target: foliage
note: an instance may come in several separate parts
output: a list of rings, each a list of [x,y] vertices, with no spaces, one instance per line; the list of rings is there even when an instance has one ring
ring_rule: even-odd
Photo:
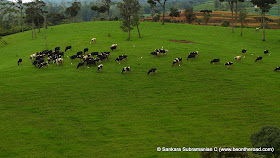
[[[66,19],[66,18],[63,14],[59,13],[51,13],[47,15],[47,18],[48,22],[49,22],[53,25],[57,25],[61,24],[64,19]]]
[[[169,16],[173,18],[174,17],[179,17],[180,15],[180,13],[177,8],[172,7],[170,8],[170,12]]]
[[[266,127],[262,127],[260,131],[251,135],[251,142],[253,147],[271,148],[272,147],[274,148],[274,152],[255,152],[258,154],[267,155],[265,156],[271,157],[273,154],[275,158],[279,156],[280,154],[280,129],[274,126],[264,126]]]
[[[73,2],[71,6],[67,8],[65,12],[71,17],[69,18],[72,18],[73,23],[74,21],[74,17],[76,17],[81,8],[81,3],[79,2]]]
[[[190,8],[186,8],[185,11],[185,17],[188,23],[190,24],[194,21],[196,20],[196,16],[195,16],[193,8],[192,7]],[[200,21],[199,25],[201,23]]]
[[[224,27],[228,27],[230,24],[230,22],[226,20],[224,21],[223,21],[221,25]]]

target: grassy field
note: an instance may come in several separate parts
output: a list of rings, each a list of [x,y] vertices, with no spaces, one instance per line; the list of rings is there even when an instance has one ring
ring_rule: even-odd
[[[244,37],[239,36],[240,29],[235,29],[236,33],[231,33],[230,28],[181,24],[167,24],[163,26],[159,23],[140,23],[142,38],[137,38],[136,29],[132,31],[132,41],[126,41],[127,33],[121,31],[119,22],[89,22],[91,23],[68,24],[48,28],[47,32],[48,48],[53,49],[57,46],[64,48],[68,45],[73,46],[72,50],[66,53],[64,65],[60,66],[53,65],[40,69],[34,67],[29,60],[29,56],[36,52],[44,50],[44,44],[43,33],[38,34],[37,39],[31,41],[31,31],[3,37],[10,44],[6,45],[0,44],[0,70],[1,74],[0,83],[0,157],[167,157],[199,157],[199,153],[193,152],[157,152],[156,147],[205,147],[220,146],[251,147],[250,136],[265,125],[280,126],[280,79],[280,73],[273,71],[276,66],[280,66],[280,30],[266,30],[266,42],[261,41],[262,32],[256,32],[252,29],[244,29]],[[97,51],[109,51],[109,46],[114,43],[118,43],[117,51],[112,52],[109,61],[103,62],[104,68],[103,72],[97,73],[97,67],[75,69],[79,60],[71,62],[66,56],[72,55],[88,46],[90,52]],[[247,56],[239,62],[235,62],[232,68],[224,67],[223,62],[232,61],[235,56],[239,55],[243,48],[247,49]],[[163,47],[169,51],[166,55],[155,57],[149,54],[152,50]],[[199,50],[200,54],[197,59],[186,60],[188,52]],[[128,60],[119,64],[113,60],[119,55],[128,54]],[[172,67],[172,60],[177,57],[183,57],[181,66]],[[121,75],[121,69],[125,66],[131,66],[133,72]],[[148,70],[154,67],[158,68],[158,74],[147,76]],[[215,58],[221,58],[221,64],[211,65],[210,61]],[[168,40],[186,40],[196,44],[172,42]],[[97,43],[89,46],[90,38],[97,37]],[[254,62],[257,56],[263,56],[263,62]],[[17,67],[17,58],[23,58],[23,63]],[[270,50],[270,56],[262,54],[265,49]],[[112,37],[107,37],[109,32]]]

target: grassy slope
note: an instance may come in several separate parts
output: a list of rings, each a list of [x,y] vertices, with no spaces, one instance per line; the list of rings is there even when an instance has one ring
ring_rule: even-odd
[[[239,147],[250,146],[250,135],[265,125],[275,125],[279,127],[280,83],[280,74],[272,71],[279,63],[279,39],[280,30],[266,30],[267,42],[261,42],[261,32],[257,33],[252,29],[244,29],[244,37],[240,37],[237,29],[235,34],[230,33],[230,28],[188,25],[182,24],[167,24],[163,26],[159,23],[142,23],[141,27],[143,38],[136,38],[136,29],[132,34],[132,41],[126,41],[127,35],[119,29],[119,22],[93,22],[58,26],[48,29],[48,48],[71,45],[74,49],[66,54],[70,55],[88,46],[91,51],[108,51],[109,46],[113,43],[119,43],[118,51],[112,53],[110,60],[104,63],[104,70],[101,74],[96,72],[96,67],[76,69],[78,61],[72,62],[67,58],[63,66],[52,65],[48,68],[36,69],[32,66],[28,58],[30,54],[45,49],[42,32],[35,41],[30,40],[31,32],[26,32],[4,37],[9,44],[5,46],[0,43],[0,70],[1,74],[0,85],[0,123],[0,156],[39,157],[75,157],[79,156],[88,157],[117,157],[155,157],[160,156],[191,157],[198,156],[198,153],[169,152],[165,153],[156,152],[157,146],[176,147],[234,146]],[[234,63],[233,69],[227,69],[222,63],[228,61],[232,61],[234,56],[238,55],[243,48],[248,49],[248,56],[239,63]],[[163,47],[169,50],[168,55],[160,57],[154,57],[149,54],[153,49]],[[187,53],[196,50],[200,51],[199,59],[186,61]],[[263,49],[270,49],[271,56],[264,56],[263,62],[255,63],[254,59],[259,55],[263,55]],[[114,58],[121,54],[128,54],[128,61],[118,64],[114,62]],[[183,64],[179,67],[171,67],[172,60],[177,57],[183,57]],[[123,66],[132,66],[132,73],[123,75],[119,74]],[[194,41],[198,44],[175,43],[167,41],[171,39]],[[145,73],[152,67],[158,67],[158,74],[149,76]],[[221,64],[212,66],[208,63],[214,58],[221,58]],[[91,37],[96,37],[98,42],[94,45],[88,45]],[[16,66],[17,58],[23,58],[22,65]],[[108,32],[113,37],[107,38]]]

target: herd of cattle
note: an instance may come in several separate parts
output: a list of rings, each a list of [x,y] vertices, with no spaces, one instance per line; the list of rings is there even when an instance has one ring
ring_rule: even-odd
[[[56,47],[54,51],[50,50],[45,50],[41,52],[33,53],[35,54],[30,55],[30,61],[34,61],[31,63],[36,67],[41,68],[47,66],[52,63],[57,65],[65,63],[64,62],[64,53],[65,52],[69,51],[67,50],[72,50],[72,46],[67,46],[64,52],[62,52],[60,52],[60,47]],[[77,68],[81,67],[85,65],[89,68],[89,66],[98,64],[97,69],[98,72],[103,69],[103,64],[99,64],[103,61],[106,61],[109,57],[110,56],[110,52],[96,52],[88,53],[90,49],[86,48],[82,51],[80,51],[73,55],[69,57],[72,60],[79,58],[81,62],[79,62],[76,68]],[[155,49],[154,51],[150,53],[154,56],[158,56],[162,54],[167,54],[168,50],[164,49]],[[194,59],[199,55],[199,51],[195,51],[188,54],[187,60],[194,58]],[[234,57],[235,61],[240,61],[242,58],[242,54],[244,54],[244,58],[247,51],[248,50],[244,49],[241,51],[241,55]],[[127,55],[120,55],[114,60],[116,61],[120,61],[127,60]],[[182,63],[182,58],[175,58],[173,61],[172,66],[176,65]],[[129,71],[131,71],[131,67],[129,65],[128,67],[124,67],[121,72],[122,73]],[[151,68],[148,72],[148,74],[153,73],[157,73],[157,68]],[[112,44],[110,47],[111,51],[113,51],[117,49],[117,44]],[[214,59],[210,61],[210,64],[214,64],[220,62],[220,59]],[[228,67],[233,65],[233,62],[229,61],[223,64]],[[258,56],[255,61],[256,62],[262,60],[262,56]],[[280,67],[279,66],[274,69],[274,71],[279,71]],[[96,42],[96,38],[93,38],[90,43]],[[22,62],[22,58],[18,60],[18,65]],[[265,49],[264,54],[268,54],[269,52],[270,51],[266,50]]]

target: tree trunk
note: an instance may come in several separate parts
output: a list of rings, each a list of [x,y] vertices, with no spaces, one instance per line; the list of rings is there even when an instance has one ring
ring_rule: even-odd
[[[23,7],[21,6],[20,5],[21,9],[20,7],[21,11],[21,28],[22,32],[24,32],[23,27]]]
[[[139,38],[141,38],[140,30],[139,29],[139,25],[137,23],[137,27]]]
[[[128,22],[129,23],[128,26],[129,32],[129,36],[127,40],[129,41],[130,39],[130,30],[131,32],[130,23],[130,16]]]
[[[38,31],[40,34],[40,27],[39,18],[37,19],[38,25],[38,27],[39,31]]]
[[[238,4],[238,0],[236,0],[236,4],[235,13],[235,28],[237,25],[237,14]]]
[[[262,41],[265,41],[265,12],[263,12],[263,32]]]
[[[108,21],[110,21],[110,7],[107,12],[108,15],[107,19],[108,17]]]
[[[34,26],[33,17],[32,20],[32,39],[33,41],[33,36],[34,32],[33,34],[34,30]]]
[[[234,33],[233,22],[233,2],[230,2],[230,6],[232,14],[232,33]]]
[[[243,21],[241,19],[241,36],[243,36]]]
[[[162,25],[164,25],[165,12],[165,1],[163,7],[163,12]]]
[[[47,50],[47,41],[46,37],[47,39],[46,34],[46,16],[44,16],[44,23],[45,37],[45,44]]]

